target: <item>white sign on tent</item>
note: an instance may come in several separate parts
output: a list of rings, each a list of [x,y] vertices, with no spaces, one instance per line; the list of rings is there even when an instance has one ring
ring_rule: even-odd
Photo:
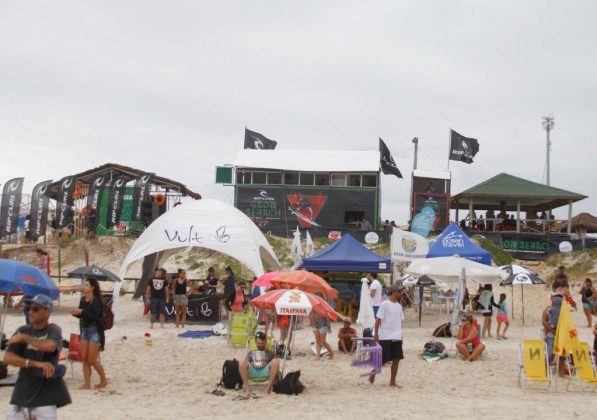
[[[411,261],[415,259],[426,258],[429,248],[427,240],[418,234],[394,228],[391,239],[391,258],[395,261]]]

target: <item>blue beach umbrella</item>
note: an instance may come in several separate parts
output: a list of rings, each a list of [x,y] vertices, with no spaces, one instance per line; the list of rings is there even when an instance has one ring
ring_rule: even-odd
[[[16,260],[4,259],[0,259],[0,292],[8,294],[17,293],[22,293],[30,297],[40,294],[46,295],[55,300],[59,298],[59,290],[53,280],[43,271],[31,265]]]

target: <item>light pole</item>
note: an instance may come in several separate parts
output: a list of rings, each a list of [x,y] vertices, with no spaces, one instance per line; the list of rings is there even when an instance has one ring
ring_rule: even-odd
[[[546,185],[550,186],[550,149],[551,145],[550,138],[550,132],[554,127],[555,123],[553,115],[551,115],[542,117],[542,125],[546,132]]]

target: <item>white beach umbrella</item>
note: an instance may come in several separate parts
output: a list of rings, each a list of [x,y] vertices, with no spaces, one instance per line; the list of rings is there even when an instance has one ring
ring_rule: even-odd
[[[417,278],[425,275],[435,280],[450,283],[455,283],[460,282],[462,271],[464,268],[465,279],[472,280],[484,284],[490,283],[497,284],[507,277],[507,273],[498,268],[475,262],[456,256],[440,257],[421,259],[413,261],[405,270],[405,272]]]
[[[363,278],[362,281],[360,303],[358,315],[356,322],[364,328],[368,328],[372,329],[375,324],[375,318],[372,305],[369,286],[366,278]]]

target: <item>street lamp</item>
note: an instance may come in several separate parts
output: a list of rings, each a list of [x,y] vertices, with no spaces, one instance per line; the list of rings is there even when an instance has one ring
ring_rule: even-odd
[[[550,138],[550,132],[554,127],[555,124],[554,117],[551,113],[550,115],[542,117],[542,126],[546,133],[546,185],[550,186],[550,149],[551,145]]]

